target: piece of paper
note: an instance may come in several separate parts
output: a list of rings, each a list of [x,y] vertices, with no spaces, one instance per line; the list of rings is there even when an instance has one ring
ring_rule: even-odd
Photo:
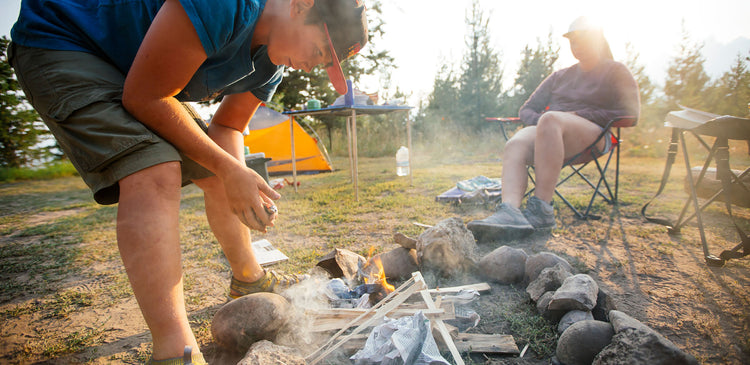
[[[252,247],[255,254],[256,259],[260,265],[270,265],[282,261],[288,260],[287,256],[277,249],[266,239],[262,239],[254,242],[252,242]]]

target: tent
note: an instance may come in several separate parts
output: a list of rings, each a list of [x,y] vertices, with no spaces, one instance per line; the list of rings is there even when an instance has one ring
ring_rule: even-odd
[[[292,174],[292,158],[291,147],[292,143],[290,129],[290,117],[264,106],[260,106],[249,124],[244,137],[244,145],[248,147],[251,153],[264,153],[266,157],[271,159],[267,164],[267,169],[270,175]],[[293,129],[296,166],[297,173],[315,173],[332,171],[333,169],[324,146],[318,142],[319,138],[312,138],[295,119]]]

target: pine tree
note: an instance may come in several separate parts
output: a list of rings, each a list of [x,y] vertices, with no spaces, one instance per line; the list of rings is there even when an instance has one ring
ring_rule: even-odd
[[[555,63],[559,57],[559,47],[555,46],[551,32],[545,45],[539,39],[536,49],[532,50],[530,46],[526,45],[521,53],[523,57],[519,66],[513,87],[510,91],[503,108],[504,115],[511,116],[517,116],[519,109],[546,77],[547,77],[553,72]]]
[[[500,112],[500,104],[502,93],[502,81],[503,71],[501,65],[500,58],[491,45],[489,29],[490,18],[479,6],[478,0],[474,0],[469,14],[466,18],[468,33],[466,37],[466,52],[463,58],[462,71],[458,81],[459,91],[459,101],[458,108],[461,112],[460,118],[462,123],[473,131],[478,132],[488,125],[483,118],[490,116],[497,116]]]
[[[748,61],[750,57],[743,57],[739,53],[729,71],[725,72],[713,86],[709,97],[711,101],[712,108],[710,111],[717,114],[750,117],[750,69],[748,66]]]
[[[678,104],[688,107],[699,109],[706,109],[708,104],[704,95],[710,79],[704,68],[705,60],[701,53],[703,46],[692,42],[683,24],[683,30],[681,43],[679,46],[679,53],[670,63],[667,73],[667,77],[664,88],[668,108],[672,110],[678,109]]]
[[[35,159],[45,154],[43,151],[34,148],[40,140],[41,136],[48,133],[41,125],[38,114],[25,103],[25,99],[6,56],[6,50],[10,41],[4,35],[0,40],[0,167],[21,167],[31,162]]]

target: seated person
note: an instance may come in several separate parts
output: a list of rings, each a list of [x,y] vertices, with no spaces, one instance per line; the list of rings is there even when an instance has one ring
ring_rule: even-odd
[[[584,17],[578,17],[563,36],[569,39],[572,54],[579,62],[572,66],[555,72],[544,80],[520,109],[519,117],[526,126],[515,134],[505,145],[502,173],[502,203],[494,214],[484,219],[470,222],[467,227],[476,235],[485,234],[495,235],[511,229],[526,230],[556,228],[554,213],[551,203],[558,178],[564,162],[594,142],[609,121],[619,116],[638,116],[640,105],[637,83],[626,66],[613,60],[612,53],[600,27],[594,25]],[[529,198],[524,212],[519,209],[528,184],[527,168],[530,164],[535,167],[536,187],[534,195]],[[595,145],[600,153],[606,153],[611,147],[611,139],[606,136]]]

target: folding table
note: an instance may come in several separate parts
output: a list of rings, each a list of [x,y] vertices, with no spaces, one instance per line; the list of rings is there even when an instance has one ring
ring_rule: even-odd
[[[733,190],[750,193],[750,188],[742,179],[750,174],[750,167],[738,175],[730,169],[729,140],[746,140],[750,149],[750,119],[725,115],[723,116],[683,107],[681,111],[668,112],[665,126],[673,129],[665,168],[660,186],[655,196],[642,207],[641,214],[647,221],[667,226],[669,233],[677,233],[690,221],[695,218],[699,231],[706,264],[710,266],[723,266],[727,260],[747,256],[750,252],[750,237],[737,224],[732,213]],[[680,146],[681,146],[687,171],[686,179],[690,197],[686,202],[679,217],[675,222],[662,218],[648,217],[645,210],[664,189]],[[722,251],[718,257],[709,252],[703,224],[702,211],[709,205],[719,199],[723,200],[728,214],[739,235],[741,242],[732,249]],[[685,135],[689,133],[693,135],[708,154],[697,179],[693,179]],[[699,204],[696,190],[708,171],[712,161],[716,161],[716,178],[721,181],[721,188],[703,203]],[[713,145],[709,145],[704,139],[706,137],[715,137]],[[687,217],[687,213],[689,208],[693,209],[693,214]]]
[[[324,108],[286,111],[282,113],[290,116],[290,125],[293,125],[293,120],[295,116],[330,115],[346,117],[346,121],[348,144],[348,148],[351,176],[354,186],[356,200],[359,201],[358,186],[357,131],[356,133],[357,125],[356,121],[357,115],[372,115],[396,112],[404,112],[413,108],[409,106],[397,105],[345,105],[341,106],[331,106]],[[411,165],[411,135],[410,118],[407,118],[407,132],[410,167]],[[294,184],[296,191],[296,165],[294,147],[294,141],[292,137],[292,165]],[[411,183],[411,173],[412,169],[410,169],[409,175]]]

